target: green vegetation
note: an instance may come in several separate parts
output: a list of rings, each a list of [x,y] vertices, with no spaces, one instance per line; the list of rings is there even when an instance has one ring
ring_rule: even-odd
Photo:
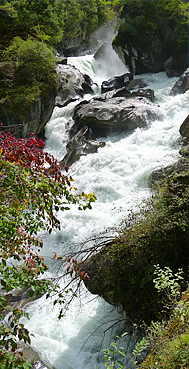
[[[148,202],[138,215],[131,214],[131,218],[123,222],[118,238],[104,247],[95,255],[84,262],[83,267],[90,276],[90,280],[85,282],[87,286],[92,293],[97,293],[110,303],[121,304],[133,322],[150,322],[161,318],[162,302],[160,294],[154,289],[153,282],[154,265],[159,264],[161,268],[168,265],[175,273],[179,268],[183,268],[186,281],[188,277],[188,265],[189,249],[188,245],[189,235],[189,225],[188,221],[189,203],[189,161],[186,159],[185,165],[180,173],[172,173],[158,189],[158,193]]]
[[[146,40],[143,35],[147,35],[149,39],[153,36],[154,31],[163,36],[166,27],[174,30],[174,40],[175,46],[179,46],[182,51],[187,51],[188,45],[188,27],[189,23],[188,10],[188,4],[187,4],[181,0],[160,0],[156,1],[152,0],[118,0],[115,2],[119,8],[121,13],[120,14],[122,21],[119,27],[119,37],[114,41],[116,46],[118,40],[127,40],[127,43],[132,46],[136,45],[142,49]],[[171,39],[170,44],[171,46]]]
[[[27,118],[27,114],[30,110],[33,103],[39,98],[43,99],[55,95],[57,86],[57,77],[55,71],[55,58],[54,48],[61,42],[64,48],[71,44],[73,39],[78,39],[79,41],[86,40],[95,29],[114,16],[111,2],[103,0],[42,0],[38,1],[32,0],[4,0],[0,6],[0,110],[6,115],[7,113],[18,117],[23,121]]]
[[[43,43],[36,40],[29,39],[25,40],[19,37],[15,37],[9,47],[6,48],[2,53],[0,76],[0,102],[7,111],[25,118],[32,103],[40,96],[44,96],[48,95],[49,91],[56,91],[57,77],[54,67],[55,58],[53,52]]]
[[[165,308],[169,307],[170,315],[168,320],[163,320],[160,322],[152,322],[150,326],[147,329],[146,334],[147,332],[146,339],[149,344],[150,351],[140,368],[142,369],[153,368],[163,368],[168,369],[187,368],[189,361],[189,293],[188,288],[184,293],[180,294],[180,287],[178,281],[182,279],[180,272],[177,275],[173,276],[172,271],[168,267],[161,270],[158,265],[155,272],[158,276],[155,280],[155,287],[162,291],[163,295]]]
[[[120,346],[121,342],[124,337],[132,333],[130,332],[126,332],[121,335],[121,337],[117,336],[118,342],[112,342],[111,345],[114,348],[109,348],[102,350],[104,351],[105,365],[108,369],[115,369],[113,368],[123,369],[126,367],[125,366],[122,359],[128,357],[131,359],[132,365],[132,369],[138,367],[138,362],[139,358],[141,359],[142,352],[148,348],[149,344],[145,338],[143,337],[140,341],[136,342],[135,348],[133,350],[131,356],[127,351],[126,353],[124,347]],[[133,339],[135,332],[136,328],[134,326],[133,329]],[[121,360],[118,359],[119,356]]]
[[[133,369],[137,367],[144,369],[161,369],[159,368],[168,369],[188,368],[189,359],[189,293],[187,289],[181,296],[181,292],[182,270],[174,275],[168,266],[162,269],[157,265],[155,268],[155,273],[156,277],[154,280],[155,287],[158,292],[162,291],[162,298],[164,302],[164,308],[169,308],[170,314],[169,319],[158,322],[154,322],[152,321],[149,327],[143,327],[143,335],[145,332],[145,337],[136,340],[135,348],[130,355],[125,349],[126,348],[120,346],[123,341],[123,338],[131,332],[125,332],[121,337],[117,337],[117,341],[112,343],[113,348],[109,348],[105,350],[105,364],[108,369],[119,368],[125,368],[123,361],[118,360],[119,354],[121,358],[126,357],[130,357]],[[144,349],[148,353],[146,358],[141,365],[139,365],[144,354]],[[133,337],[135,337],[137,327],[133,326]]]
[[[25,38],[29,35],[35,37],[44,41],[50,45],[55,46],[61,41],[64,45],[66,39],[69,43],[75,36],[85,39],[86,35],[89,36],[92,32],[106,21],[111,19],[115,15],[112,10],[113,6],[112,1],[98,0],[42,0],[38,1],[32,0],[6,0],[0,8],[0,15],[1,23],[0,30],[2,35],[6,37],[6,42],[13,37],[18,36]]]

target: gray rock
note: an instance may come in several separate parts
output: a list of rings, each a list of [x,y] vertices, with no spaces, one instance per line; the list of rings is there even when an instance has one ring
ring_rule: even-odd
[[[73,118],[78,129],[80,129],[86,125],[92,130],[95,137],[99,137],[106,136],[112,133],[114,133],[133,130],[138,127],[144,127],[152,121],[164,119],[159,107],[143,97],[126,98],[124,97],[115,97],[103,100],[103,96],[94,98],[88,102],[84,101],[75,108]]]
[[[139,89],[132,92],[127,88],[126,87],[122,87],[122,88],[114,90],[109,91],[102,94],[96,97],[95,96],[95,100],[102,101],[112,98],[119,97],[124,97],[129,98],[138,96],[147,98],[148,99],[153,102],[154,100],[154,91],[150,89]]]
[[[67,153],[64,157],[59,163],[60,165],[64,165],[69,167],[75,162],[79,160],[81,156],[85,156],[91,153],[95,153],[97,152],[99,147],[103,147],[105,146],[105,142],[100,141],[96,141],[89,139],[88,140],[85,136],[88,132],[88,127],[83,127],[79,132],[72,137],[66,146],[67,152]]]
[[[30,137],[31,132],[36,135],[40,134],[43,130],[46,124],[49,120],[52,114],[55,105],[55,101],[56,91],[52,90],[53,91],[49,91],[45,97],[40,97],[34,101],[29,110],[25,119],[21,116],[14,114],[14,115],[4,110],[4,108],[0,105],[0,120],[3,125],[3,129],[10,125],[14,131],[14,135],[18,138],[26,137]]]
[[[174,173],[176,175],[182,175],[182,173],[189,170],[189,161],[184,157],[183,157],[176,162],[166,167],[162,168],[158,168],[153,171],[150,176],[149,180],[149,184],[151,187],[155,187],[159,184],[169,176]]]
[[[154,91],[150,89],[139,89],[137,90],[132,92],[132,96],[139,96],[144,97],[148,99],[153,102],[154,100]]]
[[[125,87],[123,87],[121,88],[112,90],[104,93],[95,97],[95,101],[105,101],[105,100],[117,97],[123,97],[130,98],[132,97],[132,93]]]
[[[103,81],[101,87],[101,93],[103,93],[117,89],[124,87],[127,87],[130,81],[132,81],[133,77],[134,76],[130,73],[126,73],[120,76],[117,76],[113,77],[106,81]]]
[[[187,68],[183,74],[182,74],[178,80],[174,85],[171,90],[170,93],[171,96],[174,96],[178,94],[182,94],[189,90],[189,68]]]
[[[186,142],[184,143],[189,143],[189,115],[188,115],[180,127],[180,130],[179,131],[182,137],[182,139]]]
[[[26,344],[22,342],[20,342],[19,344],[18,342],[18,347],[16,351],[17,352],[19,353],[20,351],[23,355],[23,358],[26,360],[31,362],[32,364],[32,369],[54,369],[52,365],[46,360],[42,359],[40,355],[37,351],[37,350]]]
[[[69,65],[65,65],[59,64],[56,68],[59,78],[59,80],[58,93],[56,97],[56,106],[60,107],[64,107],[65,106],[71,102],[81,98],[82,96],[83,98],[84,93],[89,93],[93,94],[94,93],[92,89],[90,84],[88,82],[87,77],[83,76],[81,72],[76,68],[73,66]]]
[[[141,79],[134,79],[130,81],[127,87],[130,91],[131,90],[138,88],[143,88],[147,86],[147,83],[145,82]]]
[[[58,93],[56,97],[56,105],[60,107],[66,106],[67,104],[80,98],[83,97],[84,92],[82,87],[82,83],[86,82],[82,74],[74,66],[66,65],[58,65],[56,68],[58,74],[59,80]]]

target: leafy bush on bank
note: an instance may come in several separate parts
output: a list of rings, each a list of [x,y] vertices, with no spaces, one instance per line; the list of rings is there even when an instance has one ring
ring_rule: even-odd
[[[64,295],[57,284],[52,281],[46,280],[43,276],[48,267],[40,254],[43,243],[37,236],[38,231],[44,229],[51,233],[53,229],[60,229],[60,223],[57,215],[59,210],[64,211],[69,210],[69,204],[75,204],[81,209],[91,208],[91,202],[95,201],[95,195],[77,194],[76,189],[72,191],[72,180],[63,169],[68,169],[59,167],[55,158],[41,149],[44,145],[42,141],[32,136],[28,139],[17,139],[7,132],[0,135],[0,279],[1,283],[0,296],[0,359],[1,367],[6,369],[19,368],[29,368],[20,353],[16,352],[18,340],[30,343],[30,336],[28,331],[20,321],[21,316],[27,316],[22,309],[12,306],[9,301],[12,290],[17,289],[29,288],[29,295],[37,297],[45,293],[49,296],[56,293],[59,305],[64,304]],[[75,261],[74,268],[74,273],[82,279],[88,276],[78,269]],[[59,314],[59,319],[62,315],[63,307]]]

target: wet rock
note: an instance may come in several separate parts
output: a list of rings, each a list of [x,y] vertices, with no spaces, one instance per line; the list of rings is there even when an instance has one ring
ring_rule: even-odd
[[[93,91],[92,87],[94,84],[92,80],[89,75],[85,74],[83,74],[83,75],[85,82],[82,83],[82,87],[84,91],[85,94],[89,94],[94,95],[94,91]]]
[[[182,124],[179,131],[182,137],[183,140],[184,138],[185,142],[185,143],[189,143],[189,115],[188,115]]]
[[[172,55],[165,61],[164,65],[166,73],[168,77],[172,77],[176,76],[177,77],[182,74],[184,70],[187,66],[188,65],[187,60],[187,53],[185,53],[178,51],[174,51]]]
[[[134,79],[130,81],[127,87],[130,91],[131,90],[138,88],[143,88],[147,86],[147,83],[145,82],[141,79]]]
[[[20,352],[23,354],[23,358],[26,360],[31,362],[32,364],[32,369],[54,369],[54,367],[46,360],[42,359],[40,355],[37,351],[37,350],[28,345],[24,343],[18,343],[18,347],[16,351],[16,352]]]
[[[179,79],[175,84],[171,90],[170,93],[171,96],[174,96],[178,94],[182,94],[189,90],[189,69],[188,67],[182,75],[181,75]]]
[[[81,156],[85,156],[92,153],[96,153],[97,152],[99,147],[103,147],[105,146],[105,142],[100,141],[96,141],[89,139],[88,140],[85,136],[88,132],[89,131],[88,127],[83,127],[78,133],[74,135],[68,143],[66,147],[67,151],[67,153],[64,157],[60,162],[59,164],[68,166],[69,167],[75,162],[79,160]]]
[[[94,94],[92,93],[94,93],[90,84],[87,81],[88,80],[86,76],[84,77],[82,73],[76,68],[73,66],[69,65],[65,65],[59,64],[56,68],[59,78],[58,95],[57,93],[56,100],[56,106],[61,107],[63,107],[69,104],[70,102],[75,101],[81,98],[86,93]]]
[[[120,76],[117,76],[113,77],[106,81],[103,81],[101,87],[101,93],[103,93],[117,89],[128,86],[130,81],[133,79],[133,75],[130,73],[126,73]]]
[[[132,96],[137,96],[144,97],[148,99],[153,102],[154,100],[154,91],[150,89],[139,89],[137,90],[132,92]]]
[[[95,100],[102,101],[104,101],[111,98],[120,97],[124,97],[128,98],[140,96],[140,97],[144,97],[148,99],[153,102],[154,100],[154,91],[150,89],[139,89],[132,92],[127,88],[126,87],[122,87],[122,88],[114,90],[109,91],[100,95],[96,97],[95,96]]]
[[[166,167],[162,168],[158,168],[152,172],[149,179],[149,183],[150,187],[154,187],[158,184],[164,180],[173,173],[177,174],[181,174],[183,172],[187,172],[189,169],[189,163],[185,158],[181,158],[176,162]]]
[[[123,87],[118,89],[112,90],[111,90],[95,97],[95,100],[98,101],[105,101],[105,100],[117,97],[123,97],[130,98],[132,97],[132,93],[125,87]]]
[[[134,97],[130,98],[122,97],[116,97],[105,99],[101,94],[101,97],[94,98],[89,101],[84,101],[75,108],[73,118],[78,129],[88,126],[92,131],[95,137],[100,137],[109,135],[109,134],[127,131],[131,131],[138,127],[146,127],[151,121],[160,120],[164,117],[159,107],[143,97]]]

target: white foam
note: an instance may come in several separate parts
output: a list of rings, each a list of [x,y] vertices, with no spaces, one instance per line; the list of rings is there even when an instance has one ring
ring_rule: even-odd
[[[176,160],[178,156],[179,146],[177,142],[179,138],[179,127],[188,114],[188,92],[174,97],[169,97],[169,92],[176,79],[168,77],[162,72],[154,75],[147,74],[139,77],[148,82],[148,87],[155,90],[155,102],[160,105],[165,115],[165,120],[151,123],[147,129],[136,129],[133,133],[106,138],[106,146],[99,149],[97,153],[83,157],[69,169],[75,180],[74,184],[79,192],[94,193],[97,197],[92,210],[80,211],[72,205],[70,211],[59,213],[62,229],[51,234],[41,233],[44,241],[44,254],[49,256],[53,250],[60,254],[65,246],[85,240],[94,231],[98,232],[108,227],[119,223],[127,213],[129,209],[134,209],[137,203],[149,196],[148,179],[150,172],[155,168],[168,165]],[[43,298],[33,303],[29,308],[30,320],[26,325],[35,336],[32,340],[32,344],[58,369],[94,369],[100,361],[100,368],[104,368],[103,355],[101,345],[104,326],[95,331],[97,327],[107,320],[119,318],[120,316],[115,310],[111,312],[112,307],[99,299],[89,303],[92,296],[88,293],[83,298],[81,307],[78,299],[74,300],[65,318],[60,321],[57,320],[57,307],[53,309],[50,303]],[[70,124],[73,108],[76,103],[72,103],[66,108],[56,108],[50,121],[46,126],[47,150],[57,156],[64,152],[68,136],[66,128]],[[95,60],[92,56],[77,58],[69,58],[69,61],[86,73],[95,81],[102,81],[102,75],[96,74],[98,70]],[[108,347],[111,339],[107,337],[103,347]],[[81,349],[86,338],[95,332]]]

